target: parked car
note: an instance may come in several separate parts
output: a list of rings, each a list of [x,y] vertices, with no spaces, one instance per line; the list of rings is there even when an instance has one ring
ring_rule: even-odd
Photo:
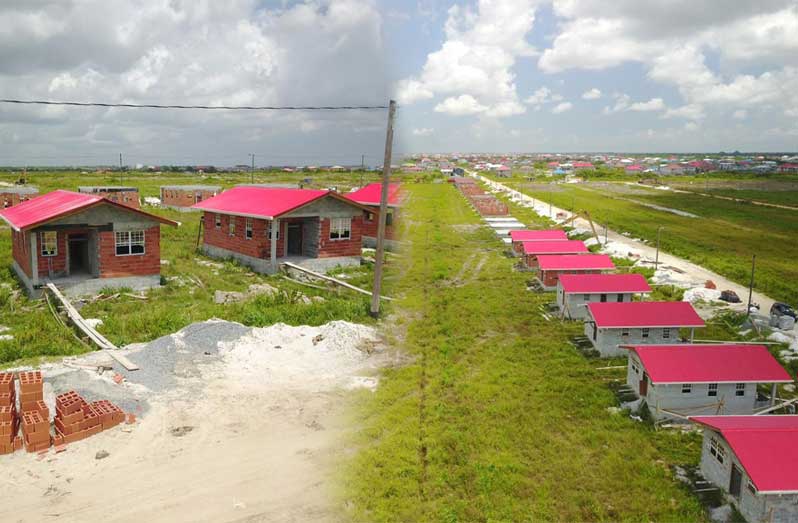
[[[774,302],[770,310],[770,315],[778,317],[784,316],[788,316],[794,319],[798,319],[796,312],[790,305],[784,303],[778,302]]]

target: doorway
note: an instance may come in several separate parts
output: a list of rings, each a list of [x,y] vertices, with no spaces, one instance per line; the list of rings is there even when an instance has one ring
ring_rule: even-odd
[[[288,256],[302,256],[302,223],[289,223],[287,226],[287,243],[286,250]]]
[[[644,372],[642,378],[639,382],[639,395],[641,398],[646,396],[647,395],[648,385],[648,377],[646,372]]]
[[[90,275],[89,249],[89,239],[87,234],[70,234],[68,237],[69,271],[69,275]]]
[[[729,491],[732,496],[739,499],[741,493],[742,479],[742,473],[736,464],[732,464],[731,474],[729,487]]]

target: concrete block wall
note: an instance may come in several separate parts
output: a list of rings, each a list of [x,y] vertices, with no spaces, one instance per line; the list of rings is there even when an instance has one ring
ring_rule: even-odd
[[[378,227],[379,207],[370,206],[371,212],[369,213],[364,213],[363,222],[363,230],[362,235],[366,237],[376,238],[377,236]],[[395,228],[399,215],[398,209],[393,208],[388,211],[392,216],[392,222],[389,226],[386,222],[385,234],[385,238],[391,240],[395,239]],[[370,214],[373,219],[368,219]]]
[[[207,190],[168,189],[163,187],[161,190],[161,201],[163,205],[178,207],[190,207],[196,203],[195,194],[200,193],[203,201],[217,195],[221,191]]]
[[[15,192],[4,192],[0,189],[0,209],[11,207],[25,201],[38,196],[38,193],[26,193],[22,194]]]

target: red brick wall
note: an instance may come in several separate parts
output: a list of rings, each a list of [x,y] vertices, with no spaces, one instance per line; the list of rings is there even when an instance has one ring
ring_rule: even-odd
[[[347,256],[359,256],[361,253],[361,246],[363,230],[363,216],[352,217],[351,226],[351,237],[347,240],[330,240],[330,218],[324,218],[320,220],[320,233],[319,258]]]
[[[12,230],[12,256],[17,263],[28,276],[31,277],[30,257],[29,248],[29,233],[18,232]]]
[[[199,191],[189,190],[163,189],[161,191],[161,200],[164,205],[168,205],[182,207],[190,207],[196,203],[195,198],[195,193]],[[214,191],[202,190],[202,199],[205,200],[215,196]]]
[[[103,197],[111,201],[125,205],[133,208],[140,209],[140,203],[138,191],[125,191],[121,192],[98,192],[86,193]]]
[[[379,207],[369,207],[372,209],[371,213],[373,216],[373,220],[368,219],[368,213],[364,213],[363,218],[363,225],[362,236],[377,237],[378,223]],[[390,211],[393,215],[393,221],[391,225],[386,224],[385,234],[385,238],[391,240],[395,239],[394,227],[397,224],[398,214],[397,208]]]
[[[257,219],[252,219],[253,225],[253,239],[246,239],[245,233],[246,217],[221,215],[221,226],[218,230],[215,226],[215,213],[203,212],[204,243],[206,244],[260,259],[270,258],[270,241],[266,235],[267,220]],[[281,221],[281,229],[277,243],[277,255],[282,257],[285,227]],[[229,220],[235,220],[235,236],[229,236]]]
[[[115,237],[113,231],[104,231],[99,233],[99,246],[100,256],[99,265],[101,278],[156,275],[160,274],[160,227],[157,225],[145,230],[145,253],[141,255],[117,256],[115,248]]]
[[[55,256],[42,256],[41,251],[42,242],[40,233],[34,231],[32,234],[36,234],[37,256],[37,264],[39,276],[48,276],[51,270],[55,274],[66,272],[67,240],[68,231],[57,231],[57,252]]]
[[[17,193],[4,192],[0,191],[0,209],[9,207],[13,206],[37,196],[39,194],[23,194],[21,195]]]
[[[597,270],[573,270],[571,271],[541,271],[542,275],[541,279],[544,285],[548,287],[551,286],[556,286],[558,282],[560,274],[599,274],[603,271]]]

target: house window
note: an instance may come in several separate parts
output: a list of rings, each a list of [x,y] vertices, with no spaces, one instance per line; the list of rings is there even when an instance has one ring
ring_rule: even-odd
[[[712,384],[708,384],[708,396],[714,397],[717,396],[718,388],[718,384],[716,383],[710,383]]]
[[[757,495],[757,490],[755,486],[749,478],[746,485],[749,492],[753,495]]]
[[[642,334],[642,338],[648,338],[649,336],[649,328],[642,328],[641,331]]]
[[[725,459],[725,450],[713,436],[710,441],[710,454],[716,458],[719,463],[724,463]]]
[[[590,301],[590,294],[584,294],[583,297],[584,301]]]
[[[736,384],[735,395],[738,396],[745,396],[746,383],[738,383]]]
[[[366,220],[370,222],[373,222],[375,219],[375,214],[370,212],[366,213]]]
[[[638,367],[638,362],[634,360],[631,360],[631,367],[635,374],[639,374],[640,372],[639,365]]]
[[[602,303],[607,301],[607,294],[601,294],[600,297],[600,302],[602,302]]]
[[[617,295],[617,302],[622,303],[624,300],[624,295],[620,293],[618,294]]]
[[[253,223],[251,218],[246,218],[245,225],[245,235],[246,239],[252,239],[253,235]]]
[[[393,213],[391,212],[387,212],[386,217],[386,225],[388,226],[392,225],[393,221]]]
[[[663,339],[670,339],[671,329],[669,328],[663,328],[662,335]]]
[[[45,257],[52,257],[57,255],[57,232],[53,231],[40,232],[41,255]]]
[[[234,216],[230,216],[229,218],[228,216],[228,233],[231,237],[235,236],[235,230],[236,226],[235,221],[236,221]]]
[[[266,231],[266,236],[270,239],[272,239],[272,235],[271,233],[272,227],[272,223],[274,222],[269,221],[267,222]],[[275,239],[279,240],[280,232],[279,226],[276,231],[276,237]]]
[[[330,221],[330,240],[347,240],[351,238],[351,218],[332,218]]]
[[[684,394],[690,394],[692,391],[692,384],[688,384],[690,383],[686,384],[682,384],[682,387],[681,392]]]
[[[138,231],[131,231],[115,232],[115,247],[117,256],[140,255],[145,254],[145,240],[144,231],[140,230]]]
[[[222,223],[222,221],[221,214],[215,214],[215,228],[217,229],[221,229]]]
[[[629,329],[627,328],[623,328],[621,332],[621,336],[624,337],[628,337],[630,333]]]

